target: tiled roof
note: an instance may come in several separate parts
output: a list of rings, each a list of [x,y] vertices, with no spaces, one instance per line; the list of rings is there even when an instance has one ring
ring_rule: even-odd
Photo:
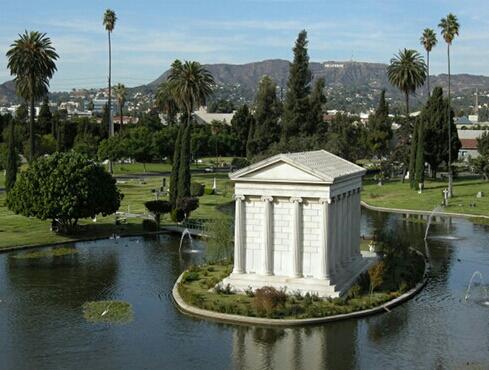
[[[477,149],[477,139],[460,139],[461,145],[462,145],[461,149]]]
[[[367,171],[362,167],[357,165],[331,153],[324,150],[301,152],[280,154],[269,158],[242,169],[232,174],[230,178],[238,178],[243,175],[252,172],[276,162],[282,160],[303,170],[311,173],[328,182],[334,182],[336,179],[353,175],[362,175]]]

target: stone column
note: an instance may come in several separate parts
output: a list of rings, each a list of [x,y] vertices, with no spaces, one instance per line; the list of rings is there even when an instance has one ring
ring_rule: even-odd
[[[348,194],[346,191],[342,196],[342,210],[341,235],[340,233],[342,253],[341,251],[342,258],[341,263],[344,268],[348,265],[348,232],[349,234],[348,225],[348,210],[347,206],[348,198]]]
[[[361,215],[361,189],[360,187],[356,189],[355,207],[356,213],[355,235],[354,233],[356,240],[356,242],[354,246],[355,255],[359,258],[363,257],[362,256],[360,251],[360,247],[359,243],[360,241]]]
[[[330,279],[332,274],[332,270],[334,270],[332,255],[331,234],[331,226],[332,222],[331,211],[331,199],[320,199],[320,203],[322,206],[321,233],[320,254],[320,279]]]
[[[240,274],[245,273],[245,265],[246,255],[244,237],[245,230],[244,225],[244,204],[245,196],[241,195],[235,195],[235,220],[234,253],[234,268],[233,273]]]
[[[347,206],[348,212],[347,210],[348,218],[348,243],[347,248],[348,254],[347,252],[349,262],[352,262],[354,258],[354,252],[353,248],[354,232],[355,228],[354,223],[354,218],[355,214],[353,206],[354,204],[353,200],[355,195],[354,191],[353,190],[347,193],[349,194],[348,198]]]
[[[335,197],[336,198],[335,205],[335,238],[334,236],[335,242],[335,256],[336,254],[335,263],[335,269],[338,273],[342,269],[341,265],[342,259],[342,234],[341,236],[342,231],[341,227],[342,223],[342,194],[340,194]]]
[[[273,275],[273,222],[272,207],[273,197],[269,196],[266,196],[261,198],[264,203],[263,238],[263,275]]]
[[[302,208],[301,206],[302,202],[302,198],[298,197],[293,197],[289,199],[293,204],[292,235],[293,233],[292,242],[292,276],[298,278],[303,276],[302,246]]]

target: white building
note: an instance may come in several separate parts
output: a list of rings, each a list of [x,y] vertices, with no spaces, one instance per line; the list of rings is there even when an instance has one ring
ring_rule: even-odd
[[[229,284],[238,291],[269,286],[284,288],[290,293],[297,291],[304,293],[309,292],[323,297],[338,296],[346,291],[361,272],[368,267],[372,259],[364,258],[360,252],[360,194],[364,169],[326,151],[280,154],[230,174],[230,178],[235,184],[235,236],[234,269],[231,275],[223,281],[223,285]]]

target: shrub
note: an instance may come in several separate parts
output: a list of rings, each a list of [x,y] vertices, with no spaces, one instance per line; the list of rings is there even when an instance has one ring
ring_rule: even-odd
[[[380,261],[374,266],[369,269],[368,272],[370,279],[370,294],[372,295],[373,291],[381,285],[384,279],[384,277],[385,265],[383,261]]]
[[[160,223],[162,213],[163,215],[167,213],[171,212],[171,205],[169,201],[161,200],[151,200],[153,201],[149,201],[145,202],[145,206],[148,210],[150,213],[154,214],[156,223],[158,226]]]
[[[228,259],[232,256],[233,246],[233,236],[231,223],[228,219],[222,218],[210,221],[206,223],[206,233],[207,237],[208,253],[210,260],[217,260]]]
[[[214,189],[210,188],[205,188],[204,190],[204,194],[207,195],[214,195]]]
[[[194,281],[199,280],[200,276],[198,272],[194,271],[186,271],[183,275],[181,281],[182,283],[186,283]]]
[[[158,225],[155,221],[147,219],[143,219],[142,224],[143,230],[147,231],[154,232],[158,230]]]
[[[27,170],[23,171],[8,195],[7,202],[9,209],[16,213],[29,217],[34,217],[44,220],[48,219],[55,220],[60,231],[67,232],[73,231],[80,218],[93,218],[98,214],[106,216],[117,211],[120,205],[123,196],[117,187],[115,179],[101,166],[75,151],[66,153],[56,153],[47,157],[42,157],[35,160]]]
[[[284,306],[286,302],[287,296],[283,290],[278,290],[275,288],[266,286],[262,288],[256,289],[254,298],[253,299],[253,305],[259,315],[264,316],[271,317],[275,309],[279,306]]]
[[[184,220],[185,216],[185,214],[183,210],[178,208],[176,208],[171,211],[171,217],[172,221],[176,222],[180,222]]]
[[[190,188],[191,196],[194,197],[200,197],[204,195],[205,189],[205,185],[200,183],[194,182],[192,182],[191,185],[191,190]]]

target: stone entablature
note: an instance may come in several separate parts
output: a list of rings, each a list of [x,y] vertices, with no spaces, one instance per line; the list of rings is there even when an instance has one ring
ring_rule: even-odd
[[[233,273],[222,283],[232,285],[237,291],[269,285],[294,291],[309,292],[324,296],[337,296],[348,287],[351,282],[368,264],[359,251],[360,233],[360,201],[361,179],[366,170],[324,151],[296,153],[276,156],[229,175],[235,183],[235,260]]]

